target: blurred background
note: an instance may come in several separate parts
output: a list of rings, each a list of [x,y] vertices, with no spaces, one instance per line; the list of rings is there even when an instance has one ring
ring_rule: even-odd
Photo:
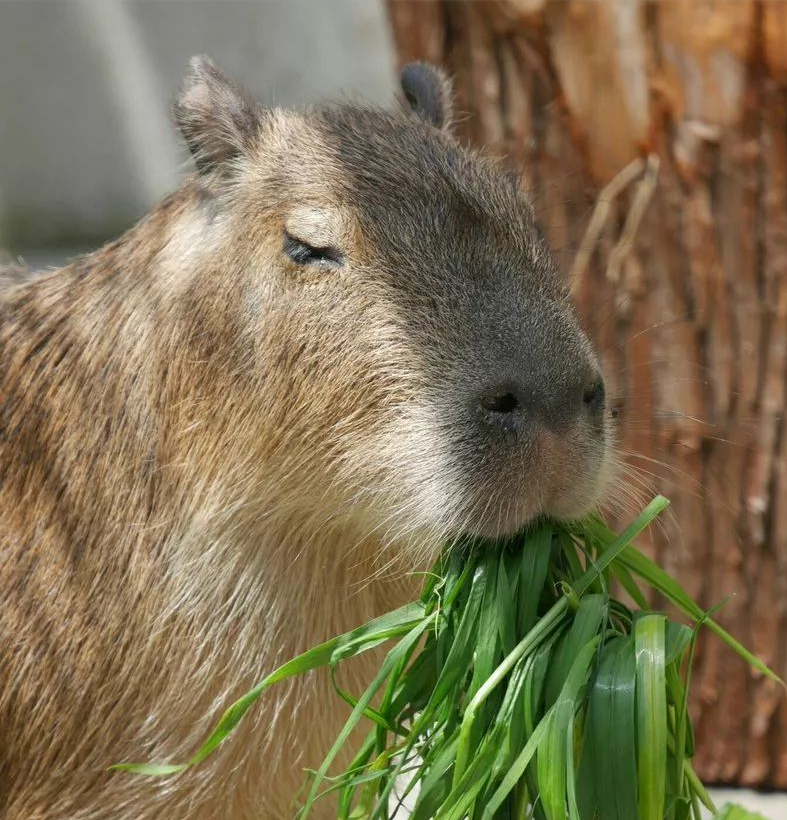
[[[345,92],[384,102],[393,94],[395,57],[384,5],[373,0],[302,0],[295,2],[254,2],[250,0],[0,0],[0,245],[36,264],[41,259],[56,261],[75,248],[89,247],[121,232],[145,212],[163,194],[175,188],[187,166],[187,154],[170,122],[170,107],[192,54],[206,53],[268,105],[299,106]]]
[[[630,511],[658,489],[673,500],[673,514],[653,536],[650,552],[708,608],[726,600],[719,619],[783,676],[787,676],[787,33],[787,4],[777,0],[486,0],[267,0],[0,0],[0,248],[35,265],[55,263],[124,231],[190,167],[169,120],[169,107],[191,54],[206,52],[267,104],[298,106],[344,92],[387,104],[395,92],[397,66],[415,57],[445,65],[455,78],[461,139],[483,146],[518,170],[604,360],[605,373],[620,416],[621,446],[628,464],[618,494]],[[718,641],[707,635],[701,646],[691,695],[698,739],[697,769],[711,783],[767,789],[787,789],[787,707],[780,687],[755,676]],[[787,803],[772,796],[765,812],[775,820],[787,819]]]

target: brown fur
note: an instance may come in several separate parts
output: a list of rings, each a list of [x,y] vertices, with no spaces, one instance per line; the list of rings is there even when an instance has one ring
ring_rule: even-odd
[[[350,106],[300,114],[260,110],[208,63],[197,62],[176,113],[200,171],[119,240],[63,268],[40,276],[0,275],[0,738],[0,815],[7,820],[190,818],[287,819],[305,767],[317,765],[347,713],[319,673],[271,690],[233,738],[202,766],[175,779],[155,780],[106,771],[119,760],[182,760],[193,752],[223,707],[281,661],[410,598],[419,581],[407,572],[431,558],[445,533],[509,531],[539,512],[570,515],[596,502],[607,462],[606,426],[562,416],[559,402],[593,373],[594,357],[577,326],[522,196],[493,168],[425,120]],[[496,367],[507,360],[532,362],[527,378],[547,380],[554,391],[532,404],[558,434],[522,432],[476,448],[473,437],[493,435],[460,408]],[[343,251],[338,269],[295,264],[282,253],[282,230],[298,231]],[[359,692],[375,659],[350,669],[348,688]],[[444,87],[426,99],[427,109],[445,97]],[[425,119],[441,123],[448,116],[426,111]],[[561,477],[566,460],[571,462],[572,483]],[[524,310],[539,317],[530,332]]]

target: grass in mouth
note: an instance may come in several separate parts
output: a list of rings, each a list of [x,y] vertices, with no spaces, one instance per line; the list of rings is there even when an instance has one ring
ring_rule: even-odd
[[[281,666],[230,707],[195,756],[183,764],[119,764],[116,768],[148,775],[171,775],[198,764],[218,748],[267,688],[284,679],[327,665],[333,671],[342,661],[388,641],[392,644],[374,680],[360,696],[336,690],[351,708],[350,716],[319,769],[311,773],[299,815],[305,820],[317,800],[337,800],[339,820],[387,820],[395,815],[423,820],[699,820],[702,806],[716,810],[691,765],[695,743],[686,703],[697,631],[704,624],[763,675],[780,679],[716,623],[666,573],[631,544],[669,502],[657,496],[621,534],[612,533],[598,516],[574,525],[543,521],[498,545],[460,542],[447,546],[425,584],[420,599],[316,647]],[[329,775],[333,762],[361,721],[371,729],[346,771]],[[689,627],[648,608],[642,585],[660,593],[690,620]],[[637,607],[632,609],[609,594],[614,578]]]

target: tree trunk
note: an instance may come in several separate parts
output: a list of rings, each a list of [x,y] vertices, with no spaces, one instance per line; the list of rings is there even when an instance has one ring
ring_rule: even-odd
[[[621,407],[620,442],[628,464],[621,496],[636,489],[641,500],[657,489],[673,500],[673,513],[652,536],[651,553],[708,608],[728,598],[718,620],[787,678],[787,431],[784,426],[787,379],[787,6],[779,2],[682,2],[500,0],[457,2],[388,0],[400,60],[424,59],[445,65],[455,78],[461,135],[518,165],[544,228],[574,288],[584,321],[600,348],[610,391]],[[755,675],[713,635],[705,634],[700,644],[692,691],[699,773],[708,781],[787,787],[787,708],[780,687]]]

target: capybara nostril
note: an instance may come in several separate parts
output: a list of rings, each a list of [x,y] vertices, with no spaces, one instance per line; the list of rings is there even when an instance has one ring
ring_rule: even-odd
[[[515,393],[510,390],[503,388],[498,388],[484,392],[481,397],[481,405],[484,410],[495,414],[506,415],[512,414],[518,410],[520,406],[520,402]]]
[[[586,386],[583,392],[583,403],[588,412],[597,415],[604,410],[606,397],[604,382],[600,377],[596,377]]]

